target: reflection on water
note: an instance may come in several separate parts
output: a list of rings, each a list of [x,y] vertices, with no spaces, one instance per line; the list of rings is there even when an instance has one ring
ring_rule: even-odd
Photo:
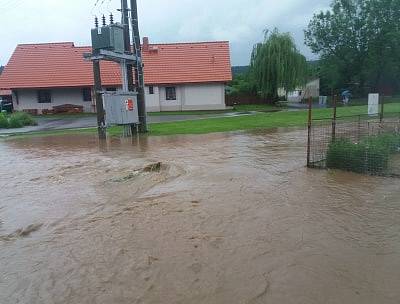
[[[276,132],[230,133],[194,136],[144,137],[129,139],[113,139],[101,143],[93,136],[44,137],[0,142],[0,270],[0,303],[344,303],[399,303],[400,295],[400,192],[398,179],[368,177],[341,172],[308,170],[304,166],[304,131]],[[160,162],[162,166],[147,166]]]

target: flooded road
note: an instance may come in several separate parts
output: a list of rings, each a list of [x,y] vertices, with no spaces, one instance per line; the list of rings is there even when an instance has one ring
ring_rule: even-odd
[[[100,146],[94,136],[49,137],[0,141],[0,303],[89,303],[249,303],[339,303],[400,303],[400,179],[370,177],[334,171],[311,170],[304,168],[305,132],[300,130],[287,132],[229,133],[195,136],[153,137],[130,140],[114,139]]]

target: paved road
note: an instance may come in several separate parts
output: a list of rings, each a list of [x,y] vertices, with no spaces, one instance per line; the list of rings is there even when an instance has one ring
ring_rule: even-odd
[[[0,129],[0,135],[14,134],[19,133],[24,133],[38,131],[65,130],[63,129],[89,128],[97,126],[97,121],[95,116],[72,116],[64,118],[40,117],[37,118],[38,126],[32,126],[16,129]],[[172,115],[148,116],[148,122],[152,123],[169,122],[178,121],[195,120],[207,118],[223,117],[235,115],[248,115],[254,113],[215,113],[217,114],[194,115]]]

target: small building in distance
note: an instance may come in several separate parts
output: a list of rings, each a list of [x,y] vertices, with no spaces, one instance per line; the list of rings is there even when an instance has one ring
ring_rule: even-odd
[[[320,95],[320,80],[321,79],[317,78],[309,81],[307,83],[304,87],[299,88],[293,91],[288,93],[287,98],[289,102],[300,102],[303,100],[311,98],[318,98]]]
[[[142,48],[147,112],[197,110],[220,110],[225,109],[225,85],[232,79],[229,43],[225,41],[211,42],[159,44],[150,44],[148,38],[144,38]],[[77,47],[71,42],[64,43],[24,44],[18,45],[0,77],[0,88],[11,90],[13,103],[15,110],[40,114],[56,106],[71,105],[82,107],[85,112],[96,112],[93,89],[93,74],[92,63],[84,60],[83,53],[91,53],[91,47]],[[101,62],[103,91],[118,91],[122,88],[119,64],[111,62]]]

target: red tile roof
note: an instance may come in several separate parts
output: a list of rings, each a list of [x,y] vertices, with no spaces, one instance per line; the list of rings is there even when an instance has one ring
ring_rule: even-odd
[[[229,44],[228,42],[206,42],[202,43],[155,44],[149,46],[149,51],[143,51],[145,83],[150,84],[187,83],[212,82],[226,82],[232,80]]]
[[[26,88],[72,87],[93,86],[93,74],[91,62],[84,61],[83,54],[92,52],[90,47],[75,47],[71,41],[66,43],[30,44],[18,45],[0,77],[0,88],[14,89]],[[144,72],[146,84],[168,84],[214,82],[226,82],[232,79],[231,72],[229,42],[204,42],[200,43],[150,44],[149,51],[143,51]],[[119,65],[111,62],[101,62],[103,86],[121,85]]]

